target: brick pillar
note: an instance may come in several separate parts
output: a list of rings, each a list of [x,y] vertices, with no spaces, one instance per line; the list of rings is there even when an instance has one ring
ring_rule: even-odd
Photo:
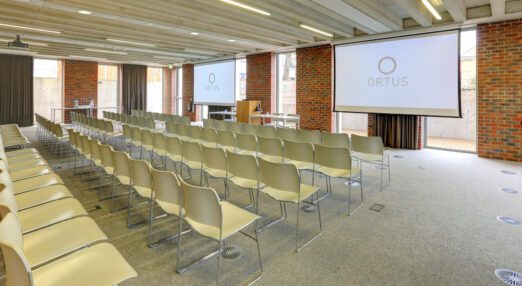
[[[477,25],[477,61],[478,65],[477,78],[477,98],[478,102],[477,121],[478,143],[477,141],[478,155],[482,157],[522,162],[522,39],[522,19]]]
[[[176,70],[174,69],[164,68],[164,74],[163,72],[164,78],[163,83],[164,87],[163,106],[163,113],[174,114],[175,110],[175,106],[176,102],[175,103],[176,91]]]
[[[334,117],[333,110],[333,92],[332,51],[333,49],[331,45],[324,45],[315,47],[301,48],[296,50],[297,61],[296,74],[296,110],[301,118],[301,123],[300,127],[303,129],[312,129],[332,132],[333,128]]]
[[[259,100],[264,113],[269,112],[273,113],[276,109],[275,88],[275,81],[276,77],[275,72],[275,55],[273,52],[265,53],[249,55],[246,58],[247,71],[246,94],[246,100]]]
[[[74,100],[78,98],[80,106],[89,104],[90,100],[94,99],[94,105],[97,106],[98,80],[98,63],[89,61],[64,60],[64,107],[74,107]],[[64,123],[70,123],[70,111],[64,111]],[[98,115],[95,110],[93,116]]]
[[[193,107],[194,85],[194,64],[185,64],[182,66],[183,72],[183,99],[182,114],[185,116],[190,116],[192,121],[197,121],[200,116],[199,111],[200,107]],[[193,111],[188,111],[190,110],[186,107],[193,108]]]

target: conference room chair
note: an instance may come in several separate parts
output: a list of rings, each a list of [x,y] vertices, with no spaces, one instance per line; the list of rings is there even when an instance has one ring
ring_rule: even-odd
[[[54,173],[53,169],[49,166],[35,166],[37,167],[33,167],[13,172],[9,172],[9,175],[12,181],[14,182],[39,176],[47,174],[52,174]],[[0,169],[7,170],[8,170],[7,162],[5,160],[1,159],[0,160]]]
[[[177,123],[179,124],[176,124],[176,129],[175,134],[180,137],[180,138],[185,140],[188,139],[189,139],[189,134],[188,129],[189,131],[188,125],[181,124]]]
[[[339,147],[332,147],[318,144],[314,145],[315,155],[315,172],[325,175],[325,178],[328,197],[332,193],[331,178],[337,178],[347,180],[348,184],[348,215],[350,215],[363,205],[364,198],[363,193],[362,172],[360,168],[353,167],[351,154],[349,148]],[[361,202],[352,212],[351,207],[351,200],[352,182],[358,182],[360,187]]]
[[[131,116],[131,125],[135,127],[138,127],[140,123],[139,117],[135,116]]]
[[[286,140],[297,141],[297,133],[296,129],[292,128],[277,127],[276,129],[277,137],[281,139],[282,140]]]
[[[153,168],[152,171],[153,186],[152,191],[152,198],[157,205],[167,216],[172,215],[176,216],[179,226],[181,213],[185,211],[181,209],[181,190],[180,183],[176,174],[170,171],[161,171]],[[180,234],[177,230],[174,235],[169,236],[154,240],[153,239],[154,210],[155,205],[150,203],[149,216],[149,220],[150,222],[148,232],[148,247],[152,248],[160,245],[161,244],[178,238]],[[181,231],[181,235],[186,234],[192,230]]]
[[[200,131],[202,132],[201,137],[201,143],[203,146],[212,147],[217,147],[218,141],[217,133],[215,129],[211,128],[204,128]]]
[[[158,120],[161,121],[165,122],[166,120],[167,115],[165,114],[159,114],[159,116]]]
[[[364,136],[359,136],[354,134],[351,136],[352,155],[361,163],[360,167],[362,168],[362,163],[368,163],[373,164],[378,166],[380,170],[380,190],[383,191],[383,175],[384,169],[388,168],[388,184],[391,180],[391,170],[389,154],[384,154],[384,145],[381,137],[375,136],[368,137]]]
[[[123,186],[130,188],[131,184],[130,157],[128,153],[120,151],[112,151],[112,159],[114,166],[114,170],[112,179],[111,190],[111,200],[110,209],[111,213],[118,212],[125,209],[129,206],[127,205],[120,208],[114,208],[115,199],[117,195],[115,190],[116,182]]]
[[[131,111],[131,116],[133,116],[137,115],[137,110],[133,109]]]
[[[319,188],[317,187],[301,183],[296,165],[290,164],[275,163],[261,159],[259,161],[259,168],[260,172],[259,179],[265,186],[259,190],[265,194],[283,204],[282,210],[284,213],[282,217],[264,226],[259,230],[264,230],[287,217],[285,203],[292,203],[296,204],[296,233],[295,249],[297,253],[322,234],[322,226],[319,199]],[[317,203],[316,202],[318,216],[319,228],[319,232],[302,244],[299,244],[299,219],[301,211],[300,207],[303,203],[312,204],[306,201],[308,199],[312,200],[315,194]],[[257,201],[257,213],[259,213],[259,198]]]
[[[259,262],[260,272],[249,284],[255,283],[261,278],[263,271],[256,222],[260,217],[242,209],[226,201],[220,201],[218,196],[215,190],[211,188],[194,186],[181,180],[182,200],[183,208],[185,212],[179,225],[179,229],[180,237],[178,245],[177,266],[177,272],[182,273],[203,262],[213,257],[217,256],[216,282],[219,286],[220,276],[220,265],[221,255],[224,250],[225,243],[229,238],[235,234],[240,233],[252,239],[256,242]],[[199,260],[183,265],[181,263],[183,248],[181,232],[183,224],[183,221],[187,222],[194,231],[202,236],[216,241],[219,245],[217,250]],[[254,223],[254,235],[249,235],[242,231]]]
[[[227,129],[227,122],[223,120],[215,120],[214,123],[215,129],[219,131],[226,131]]]
[[[251,134],[236,133],[236,152],[240,154],[257,156],[257,148],[258,150],[257,140],[256,136]]]
[[[82,149],[81,147],[83,157],[87,162],[87,170],[84,172],[89,175],[88,176],[89,181],[90,181],[92,169],[93,161],[92,163],[92,158],[90,142],[90,137],[81,134],[80,138],[82,146]],[[84,167],[83,164],[83,159],[82,162],[82,167]]]
[[[258,127],[258,131],[257,135],[260,136],[267,138],[277,138],[277,134],[276,129],[274,126],[270,125],[259,125]]]
[[[215,127],[215,120],[213,119],[203,119],[203,128],[209,128],[214,129]]]
[[[166,129],[167,134],[172,135],[176,134],[176,123],[169,121],[168,121],[165,123]]]
[[[130,172],[130,183],[128,195],[127,222],[127,228],[134,228],[145,223],[150,223],[151,222],[147,219],[135,223],[131,223],[132,209],[144,205],[143,202],[137,205],[133,205],[132,200],[133,194],[137,194],[140,198],[147,199],[146,204],[152,204],[152,190],[153,184],[151,167],[149,162],[145,160],[137,160],[132,158],[129,160]]]
[[[142,145],[142,134],[141,130],[137,127],[131,127],[132,144],[131,145],[130,152],[129,150],[130,157],[134,157],[132,155],[132,146],[139,148],[139,158],[141,158],[143,152]]]
[[[258,158],[262,158],[269,161],[278,163],[282,163],[284,159],[284,155],[283,146],[281,139],[277,138],[269,138],[261,136],[257,136],[258,144],[258,150],[257,154]]]
[[[98,193],[98,198],[99,200],[103,200],[107,198],[102,199],[100,196],[102,185],[103,187],[103,178],[106,177],[110,177],[112,178],[111,183],[112,183],[115,167],[115,165],[113,159],[113,154],[114,150],[112,146],[103,144],[99,146],[100,151],[101,155],[101,159],[100,178],[98,188],[99,188]],[[105,173],[105,177],[103,173]]]
[[[202,135],[202,128],[198,126],[188,126],[188,137],[192,140],[197,142],[201,141]]]
[[[255,124],[245,123],[247,124],[243,124],[241,127],[240,133],[252,135],[257,136],[258,134],[258,126],[259,125]]]
[[[284,148],[284,153],[285,163],[289,163],[295,165],[298,170],[299,170],[300,178],[302,178],[301,171],[305,170],[312,171],[312,185],[314,185],[314,179],[315,175],[314,168],[314,149],[312,143],[296,142],[297,141],[283,140]]]
[[[151,131],[161,131],[161,129],[156,127],[156,123],[155,120],[157,120],[152,118],[148,118],[146,119],[147,123],[147,129],[149,129]]]
[[[227,159],[226,154],[224,149],[219,147],[209,147],[202,145],[203,158],[203,162],[202,167],[206,186],[209,186],[208,178],[210,177],[216,179],[223,179],[225,191],[226,193],[228,188],[227,183]]]
[[[180,117],[179,117],[181,125],[182,124],[188,126],[191,124],[191,118],[188,116],[182,116]]]
[[[98,140],[94,139],[89,139],[89,140],[91,159],[93,169],[90,169],[88,190],[90,190],[92,185],[91,183],[93,178],[92,174],[94,172],[95,174],[98,170],[100,171],[100,175],[98,178],[101,182],[102,173],[101,175],[102,166],[102,156],[100,148],[100,143]],[[99,198],[99,193],[98,196]]]
[[[237,132],[241,132],[242,126],[243,123],[239,122],[227,122],[227,130],[235,133]]]
[[[158,113],[152,113],[152,119],[155,120],[160,120],[160,114]]]
[[[106,121],[105,124],[105,129],[106,139],[105,139],[110,145],[111,143],[111,138],[112,140],[112,144],[117,145],[117,138],[122,136],[124,134],[121,132],[115,131],[114,128],[113,122],[109,121]]]
[[[122,124],[122,128],[123,144],[124,146],[122,147],[126,148],[127,144],[129,147],[129,153],[131,152],[132,146],[132,130],[129,124]]]
[[[324,132],[323,130],[322,135],[322,145],[333,147],[342,147],[350,149],[351,145],[350,142],[350,138],[348,134],[344,133],[336,133]]]
[[[321,144],[322,140],[321,131],[317,130],[311,130],[297,129],[297,141],[307,143],[317,144]]]
[[[250,155],[246,155],[238,154],[228,151],[226,152],[227,160],[227,181],[231,182],[239,188],[247,190],[249,193],[250,204],[243,208],[247,209],[256,205],[255,200],[254,191],[258,191],[260,187],[258,180],[258,164],[255,156]],[[227,194],[225,191],[225,201],[227,198]],[[228,188],[228,182],[227,184],[227,190]]]
[[[144,152],[148,152],[150,155],[150,161],[154,160],[153,159],[153,136],[151,131],[147,129],[145,130],[140,130],[142,134],[141,135],[142,142],[141,146],[140,159],[146,158],[145,157],[143,153]]]
[[[41,166],[48,166],[48,164],[42,157],[38,159],[25,160],[21,162],[9,164],[8,167],[10,172],[14,172],[24,170],[28,168],[31,168]]]
[[[167,157],[171,160],[173,164],[173,168],[174,172],[179,173],[177,170],[176,162],[179,162],[180,168],[181,171],[182,167],[181,163],[183,158],[182,155],[182,142],[178,137],[167,135],[166,137],[166,141]]]
[[[144,129],[148,128],[147,118],[143,117],[139,117],[138,120],[138,126],[140,129]]]
[[[182,141],[182,163],[180,167],[180,176],[184,179],[188,179],[192,178],[192,170],[200,170],[200,175],[199,184],[202,185],[202,166],[203,162],[201,145],[197,142],[186,141]],[[183,178],[183,165],[185,165],[189,176],[187,178]]]
[[[228,151],[235,152],[236,142],[236,140],[234,132],[230,131],[217,130],[218,145]]]
[[[153,133],[153,153],[157,154],[160,158],[161,164],[157,165],[165,170],[166,168],[167,150],[167,146],[166,137],[162,133],[156,132],[157,133]],[[151,163],[154,167],[154,158],[152,154]]]

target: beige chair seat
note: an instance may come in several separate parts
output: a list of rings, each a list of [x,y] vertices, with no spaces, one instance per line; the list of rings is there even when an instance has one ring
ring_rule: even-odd
[[[256,180],[249,179],[237,177],[233,176],[234,177],[228,177],[228,179],[236,185],[242,188],[249,189],[257,189],[257,187],[258,181]]]
[[[43,157],[38,153],[25,153],[27,154],[22,154],[18,156],[12,157],[8,157],[8,160],[7,160],[9,164],[16,164],[21,163],[27,161],[38,159],[42,159]]]
[[[201,143],[200,143],[202,146],[214,148],[217,147],[217,143],[215,142],[209,142],[201,140]]]
[[[232,204],[225,201],[220,202],[223,219],[223,223],[222,230],[223,228],[222,239],[224,240],[255,221],[261,217],[254,214],[244,210]],[[199,223],[194,221],[189,218],[185,218],[190,225],[194,228],[201,234],[219,241],[220,237],[219,228],[209,225]]]
[[[313,163],[309,162],[300,161],[294,160],[285,160],[285,163],[289,163],[295,165],[297,169],[302,170],[312,170],[313,168]]]
[[[58,175],[54,174],[48,174],[40,176],[26,179],[14,182],[13,183],[14,195],[19,194],[30,191],[40,188],[52,185],[61,184],[65,184],[62,180]]]
[[[205,172],[207,172],[211,177],[218,178],[226,178],[227,174],[226,170],[215,169],[211,168],[205,168]]]
[[[26,255],[31,268],[73,251],[94,243],[98,241],[106,240],[107,237],[90,217],[80,217],[62,222],[30,233],[23,236],[23,250]]]
[[[153,150],[153,146],[152,145],[148,145],[142,144],[141,147],[147,151],[151,151]]]
[[[258,154],[258,157],[270,162],[277,163],[282,163],[282,157],[278,156],[268,155],[262,154]]]
[[[106,174],[112,175],[114,172],[114,167],[103,166],[103,170],[107,173]]]
[[[97,166],[101,166],[102,164],[102,163],[101,159],[92,159],[92,162]]]
[[[29,168],[40,166],[46,166],[48,165],[46,161],[43,159],[38,159],[34,160],[31,160],[13,164],[9,164],[9,170],[10,172],[14,172],[22,170]]]
[[[130,181],[130,177],[121,175],[117,175],[116,178],[119,180],[121,184],[126,185],[130,185],[131,179]]]
[[[134,186],[134,188],[138,194],[142,197],[147,198],[151,198],[151,196],[152,190],[149,188],[137,186]]]
[[[159,206],[167,213],[174,215],[179,216],[179,205],[172,203],[170,203],[163,201],[157,199],[156,201]],[[182,211],[182,215],[184,215],[185,211],[183,209]]]
[[[10,176],[12,180],[12,181],[16,181],[30,178],[47,174],[50,174],[54,173],[51,167],[47,166],[39,166],[31,168],[22,170],[21,170],[14,172],[10,172]]]
[[[315,171],[326,175],[330,177],[341,178],[350,178],[350,170],[348,169],[340,169],[321,166],[317,167],[316,167]],[[353,177],[357,175],[361,169],[357,168],[352,168],[351,171],[351,176]]]
[[[224,152],[228,151],[231,152],[235,152],[235,147],[233,146],[224,146],[220,145],[218,146],[222,148],[226,151]]]
[[[299,202],[299,194],[295,192],[286,191],[273,188],[269,187],[264,187],[266,188],[261,189],[262,192],[267,194],[273,198],[279,201],[283,201],[297,203]],[[304,184],[300,184],[300,191],[301,195],[300,197],[301,201],[302,201],[308,198],[313,194],[319,190],[319,188],[314,186]]]
[[[190,168],[193,169],[200,169],[202,166],[201,162],[198,162],[185,160],[182,162]]]
[[[355,157],[358,159],[363,160],[361,161],[376,162],[374,161],[382,162],[383,158],[384,157],[379,154],[374,154],[366,153],[354,152],[353,155]]]
[[[38,150],[34,148],[26,148],[17,150],[11,151],[9,151],[5,153],[7,158],[15,157],[27,154],[28,153],[38,153]]]
[[[79,201],[73,198],[68,198],[66,199],[58,200],[35,207],[20,211],[17,213],[22,228],[22,232],[25,233],[69,219],[79,216],[87,216],[87,213]]]
[[[16,195],[15,196],[16,203],[19,211],[24,209],[56,200],[64,198],[69,198],[73,196],[65,185],[53,185],[47,187],[41,188],[37,190]]]
[[[72,285],[79,286],[104,285],[117,285],[126,280],[137,276],[136,272],[114,246],[108,243],[101,243],[91,247],[78,251],[63,258],[41,267],[32,272],[33,276],[34,286]]]
[[[173,161],[180,161],[182,160],[182,156],[181,155],[177,155],[169,154],[166,156],[171,159]]]
[[[235,152],[242,155],[249,155],[256,156],[257,154],[258,153],[254,151],[242,150],[238,150],[238,152]]]

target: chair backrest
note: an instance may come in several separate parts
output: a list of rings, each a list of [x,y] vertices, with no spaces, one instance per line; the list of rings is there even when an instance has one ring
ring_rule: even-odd
[[[201,187],[195,186],[187,183],[183,180],[180,180],[182,192],[182,206],[185,211],[184,218],[196,232],[205,235],[208,231],[208,227],[219,229],[221,232],[222,224],[222,212],[219,198],[215,190],[211,188]]]
[[[228,131],[218,130],[217,133],[218,140],[218,144],[225,147],[234,147],[235,149],[236,144],[235,140],[235,136],[233,132],[232,131]]]
[[[112,157],[114,165],[114,175],[130,177],[131,173],[130,172],[130,162],[129,164],[130,159],[129,155],[127,153],[120,151],[113,151],[112,153]]]
[[[203,128],[202,130],[202,134],[201,138],[203,142],[204,141],[210,143],[216,143],[216,147],[217,145],[218,140],[217,136],[217,132],[212,128]]]
[[[236,133],[236,147],[242,150],[250,151],[253,152],[257,152],[258,146],[257,139],[255,135],[250,134]]]
[[[110,121],[105,121],[105,131],[111,133],[115,132],[114,131],[114,127],[112,122]]]
[[[377,136],[370,136],[370,137],[351,134],[351,150],[355,152],[362,153],[380,155],[382,156],[384,152],[384,147],[383,142],[381,137]]]
[[[153,191],[155,199],[164,202],[175,205],[180,206],[181,200],[181,190],[180,183],[175,173],[170,171],[162,171],[152,168],[153,187]],[[181,207],[180,210],[181,213]]]
[[[174,134],[176,134],[176,124],[174,122],[168,121],[167,121],[165,125],[166,125],[166,129],[167,133]]]
[[[182,141],[182,156],[184,160],[186,160],[194,162],[203,162],[202,157],[202,151],[201,146],[200,144],[196,142],[186,141]]]
[[[203,119],[203,128],[210,128],[214,129],[215,127],[214,119]]]
[[[260,136],[257,137],[258,141],[258,152],[262,154],[274,156],[278,156],[283,157],[283,147],[281,139],[277,138],[268,138]]]
[[[227,130],[230,131],[235,132],[239,132],[241,131],[242,123],[240,122],[228,122],[227,126]]]
[[[149,129],[156,129],[156,126],[155,119],[151,118],[147,118],[146,122],[147,122],[146,128],[147,127]]]
[[[267,138],[277,138],[277,133],[275,127],[270,125],[260,125],[258,128],[258,134],[256,135],[261,136]]]
[[[182,137],[187,137],[188,135],[188,125],[180,124],[176,124],[176,130],[175,134]]]
[[[222,120],[216,120],[215,119],[214,124],[216,130],[221,130],[223,131],[227,130],[227,126],[226,121]]]
[[[182,142],[178,137],[172,136],[166,136],[166,145],[167,153],[171,155],[182,155]]]
[[[226,154],[223,148],[215,147],[209,147],[202,145],[203,159],[203,166],[207,168],[221,170],[226,171],[227,167],[227,159]]]
[[[6,286],[29,286],[33,285],[33,281],[31,268],[23,252],[23,241],[21,227],[16,217],[13,213],[8,213],[2,220],[0,223],[0,245],[4,257],[6,272]]]
[[[132,125],[137,126],[139,126],[139,118],[136,116],[131,116],[131,121]]]
[[[148,146],[152,146],[153,144],[153,138],[152,134],[150,130],[141,130],[141,139],[142,144]]]
[[[124,139],[132,139],[132,134],[131,127],[129,125],[125,124],[123,124],[122,127],[123,135]]]
[[[314,152],[313,145],[310,143],[299,142],[287,140],[284,140],[284,155],[285,159],[295,160],[296,161],[307,162],[314,163]]]
[[[299,193],[300,189],[300,183],[298,171],[295,165],[291,164],[275,163],[267,161],[263,159],[259,159],[259,171],[260,169],[259,181],[263,183],[267,186],[275,189],[282,190],[290,192]]]
[[[318,144],[314,145],[315,157],[315,164],[331,168],[348,170],[351,169],[351,158],[350,149],[343,147],[334,147]]]
[[[258,134],[258,125],[254,124],[245,124],[241,125],[241,133],[253,135],[257,136]]]
[[[99,146],[100,146],[100,142],[97,140],[91,139],[89,140],[90,146],[91,158],[95,160],[100,160],[100,163],[102,158],[101,152]]]
[[[258,180],[258,164],[256,158],[252,155],[246,155],[238,154],[228,151],[227,152],[227,176],[233,176],[253,180]]]
[[[137,145],[135,144],[141,145],[142,143],[142,134],[141,130],[137,127],[131,127],[132,137],[133,144]]]
[[[89,138],[88,136],[80,136],[82,143],[82,154],[85,155],[90,155],[91,153],[90,147]]]
[[[344,133],[338,133],[322,132],[322,143],[320,144],[332,147],[341,147],[350,148],[350,139],[348,134]]]
[[[100,149],[102,165],[105,167],[114,167],[113,157],[112,154],[114,151],[113,147],[110,145],[100,145]]]
[[[280,127],[276,128],[277,137],[281,139],[282,140],[286,140],[297,141],[297,133],[296,129],[292,128],[278,128]]]
[[[316,144],[321,144],[322,140],[321,133],[319,130],[311,130],[297,129],[297,141],[302,142]]]
[[[156,152],[161,151],[166,151],[166,136],[161,133],[156,132],[154,133],[153,134],[153,147]]]
[[[147,119],[144,117],[139,117],[138,121],[139,123],[138,122],[139,127],[146,128],[147,128],[148,124],[147,123]]]
[[[130,159],[129,162],[130,166],[130,170],[132,185],[136,187],[152,188],[153,183],[151,171],[151,167],[149,162],[145,160]]]
[[[180,119],[180,123],[184,125],[189,126],[191,122],[191,118],[188,116],[181,116]]]
[[[198,126],[188,126],[188,136],[192,139],[197,140],[201,140],[202,134],[202,128]]]

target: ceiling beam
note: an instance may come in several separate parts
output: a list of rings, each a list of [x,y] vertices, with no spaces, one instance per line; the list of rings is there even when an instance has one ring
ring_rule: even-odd
[[[462,0],[443,0],[443,3],[446,8],[455,22],[464,22],[466,19],[467,10],[465,4]]]
[[[365,0],[367,1],[359,0],[343,0],[348,4],[354,7],[369,16],[385,25],[394,31],[398,31],[402,30],[403,26],[403,22],[401,17],[393,12],[389,9],[381,2],[377,0]]]
[[[427,27],[432,26],[432,17],[431,13],[427,10],[421,2],[416,0],[392,0],[395,4],[399,5],[402,9],[423,27]]]
[[[506,14],[506,1],[504,0],[490,0],[491,9],[492,17],[500,17]]]

